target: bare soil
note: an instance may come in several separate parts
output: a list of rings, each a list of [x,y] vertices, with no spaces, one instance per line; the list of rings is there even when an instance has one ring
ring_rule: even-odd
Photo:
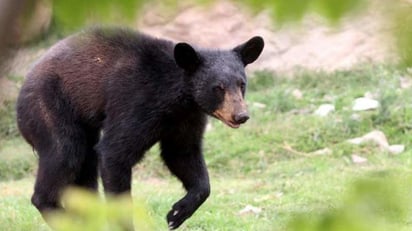
[[[161,6],[151,6],[149,10],[145,10],[137,24],[140,30],[159,37],[171,39],[175,41],[185,41],[207,47],[219,47],[224,48],[231,47],[240,43],[255,35],[262,35],[267,43],[263,54],[256,64],[251,65],[251,70],[267,69],[279,72],[290,72],[297,68],[330,70],[349,68],[355,64],[366,62],[385,62],[395,58],[391,55],[387,29],[382,16],[382,7],[378,3],[359,13],[350,15],[337,25],[332,25],[325,20],[315,15],[309,15],[300,22],[292,24],[276,24],[266,11],[255,15],[229,1],[218,1],[217,3],[207,6],[183,6],[174,14],[165,14]]]

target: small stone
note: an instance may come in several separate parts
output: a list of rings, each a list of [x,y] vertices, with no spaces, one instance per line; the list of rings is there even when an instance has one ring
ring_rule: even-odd
[[[256,215],[261,213],[262,211],[262,209],[257,207],[255,207],[251,205],[246,205],[243,209],[239,211],[239,215],[253,214],[257,214]]]
[[[360,145],[363,141],[364,140],[360,137],[356,138],[355,138],[347,140],[347,142],[352,143],[350,144]]]
[[[314,112],[314,114],[319,116],[324,117],[326,116],[335,110],[335,106],[331,104],[322,104],[324,105],[320,105],[318,109]]]
[[[361,137],[359,137],[347,140],[347,142],[358,145],[361,144],[363,144],[369,142],[373,143],[377,145],[382,149],[387,150],[389,146],[389,144],[385,135],[382,131],[376,130],[373,131],[368,133]]]
[[[400,144],[396,144],[398,145],[391,145],[388,147],[388,151],[393,154],[399,154],[403,152],[404,152],[405,148],[405,146]]]
[[[302,99],[303,97],[303,93],[298,89],[294,89],[291,94],[293,94],[291,95],[297,99]]]
[[[352,109],[354,111],[361,111],[372,110],[377,109],[380,105],[378,101],[373,99],[363,97],[355,99]]]
[[[351,154],[351,159],[353,163],[358,164],[362,164],[367,162],[368,160],[365,158],[355,154],[353,154],[352,156]]]

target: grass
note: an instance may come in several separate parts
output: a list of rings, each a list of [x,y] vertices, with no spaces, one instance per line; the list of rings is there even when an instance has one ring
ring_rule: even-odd
[[[378,177],[394,171],[402,175],[410,172],[412,164],[411,148],[412,109],[409,101],[412,97],[412,90],[399,88],[399,77],[408,75],[389,66],[366,66],[330,73],[301,71],[293,78],[287,78],[264,72],[257,73],[250,79],[247,96],[251,117],[247,124],[236,130],[225,127],[221,122],[210,119],[211,129],[206,133],[204,150],[211,177],[212,195],[201,208],[183,225],[181,230],[287,230],[289,220],[297,214],[308,213],[315,216],[332,209],[345,205],[343,196],[356,178],[373,175]],[[27,168],[26,174],[11,173],[17,176],[0,182],[0,230],[48,230],[37,211],[29,204],[34,178],[32,173],[35,159],[31,149],[20,138],[13,138],[2,142],[0,149],[0,172]],[[165,216],[172,204],[183,196],[184,192],[179,182],[171,176],[162,164],[158,154],[158,147],[154,147],[147,154],[145,159],[135,169],[133,185],[133,195],[143,200],[150,215],[154,221],[156,230],[166,230]],[[348,139],[360,136],[376,129],[383,131],[391,144],[404,144],[407,148],[402,154],[396,155],[390,154],[370,144],[354,146],[344,142]],[[352,103],[355,98],[362,96],[367,92],[376,96],[382,105],[378,110],[355,113],[351,111]],[[326,117],[319,117],[312,114],[322,103],[333,103],[337,110]],[[248,204],[262,209],[262,213],[256,214],[252,213],[240,215],[239,212]],[[354,164],[350,158],[353,153],[367,158],[369,162],[362,164]],[[327,147],[332,150],[332,154],[318,155],[313,152]],[[27,160],[28,165],[16,164],[15,159]],[[301,98],[293,96],[295,89],[303,93]],[[412,229],[407,223],[402,226],[403,230]]]
[[[18,139],[14,139],[3,141],[0,150],[0,180],[12,180],[19,179],[25,177],[30,174],[32,175],[36,168],[36,156],[34,152],[29,145],[25,144],[22,140]]]

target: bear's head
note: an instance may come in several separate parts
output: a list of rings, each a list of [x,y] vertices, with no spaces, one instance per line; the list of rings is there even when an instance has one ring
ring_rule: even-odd
[[[175,45],[174,52],[174,57],[177,65],[184,70],[185,80],[190,86],[192,96],[201,109],[210,115],[220,120],[232,128],[237,128],[249,119],[247,108],[244,98],[247,81],[246,75],[244,70],[245,66],[255,61],[261,53],[265,44],[261,37],[257,36],[230,50],[208,50],[196,49],[186,43],[179,43]]]

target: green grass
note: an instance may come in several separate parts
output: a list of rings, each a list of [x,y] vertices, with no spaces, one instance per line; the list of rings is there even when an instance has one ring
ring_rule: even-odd
[[[412,119],[412,89],[399,89],[399,78],[405,73],[387,66],[365,66],[346,71],[330,73],[301,71],[292,79],[265,72],[257,73],[250,79],[247,96],[251,117],[247,124],[236,130],[231,129],[211,118],[211,130],[206,133],[204,150],[211,177],[212,195],[199,210],[183,225],[181,230],[286,230],[290,219],[297,214],[305,213],[316,216],[345,205],[343,195],[348,191],[348,187],[356,178],[368,176],[381,176],[393,171],[401,175],[409,173],[412,165],[411,137]],[[2,141],[0,149],[0,164],[14,166],[2,168],[13,172],[22,168],[20,164],[15,164],[15,159],[28,160],[24,178],[19,180],[0,181],[0,230],[48,230],[39,214],[29,203],[34,179],[32,171],[36,159],[28,145],[18,138]],[[171,176],[160,160],[157,146],[150,150],[145,159],[135,169],[133,185],[133,195],[143,200],[157,230],[166,230],[165,216],[173,203],[183,196],[184,192],[179,182]],[[362,135],[376,129],[383,131],[391,144],[404,144],[407,148],[402,154],[392,155],[370,144],[354,146],[344,142],[348,139]],[[353,100],[358,97],[363,96],[365,92],[373,93],[382,104],[379,110],[356,113],[358,119],[354,119],[351,109]],[[313,111],[322,103],[334,103],[336,111],[324,118],[313,115]],[[262,213],[240,215],[239,213],[248,204],[262,209]],[[369,162],[362,164],[352,163],[350,157],[353,153],[367,158]],[[329,147],[333,153],[325,155],[317,155],[312,152]],[[302,98],[296,98],[291,93],[298,88],[303,94]],[[404,230],[412,229],[410,222],[400,227]],[[23,176],[12,172],[16,179]]]
[[[37,165],[36,162],[37,158],[36,155],[29,145],[25,144],[22,140],[18,139],[12,139],[1,142],[0,151],[0,181],[9,180],[13,180],[22,178],[28,175],[33,175]]]

